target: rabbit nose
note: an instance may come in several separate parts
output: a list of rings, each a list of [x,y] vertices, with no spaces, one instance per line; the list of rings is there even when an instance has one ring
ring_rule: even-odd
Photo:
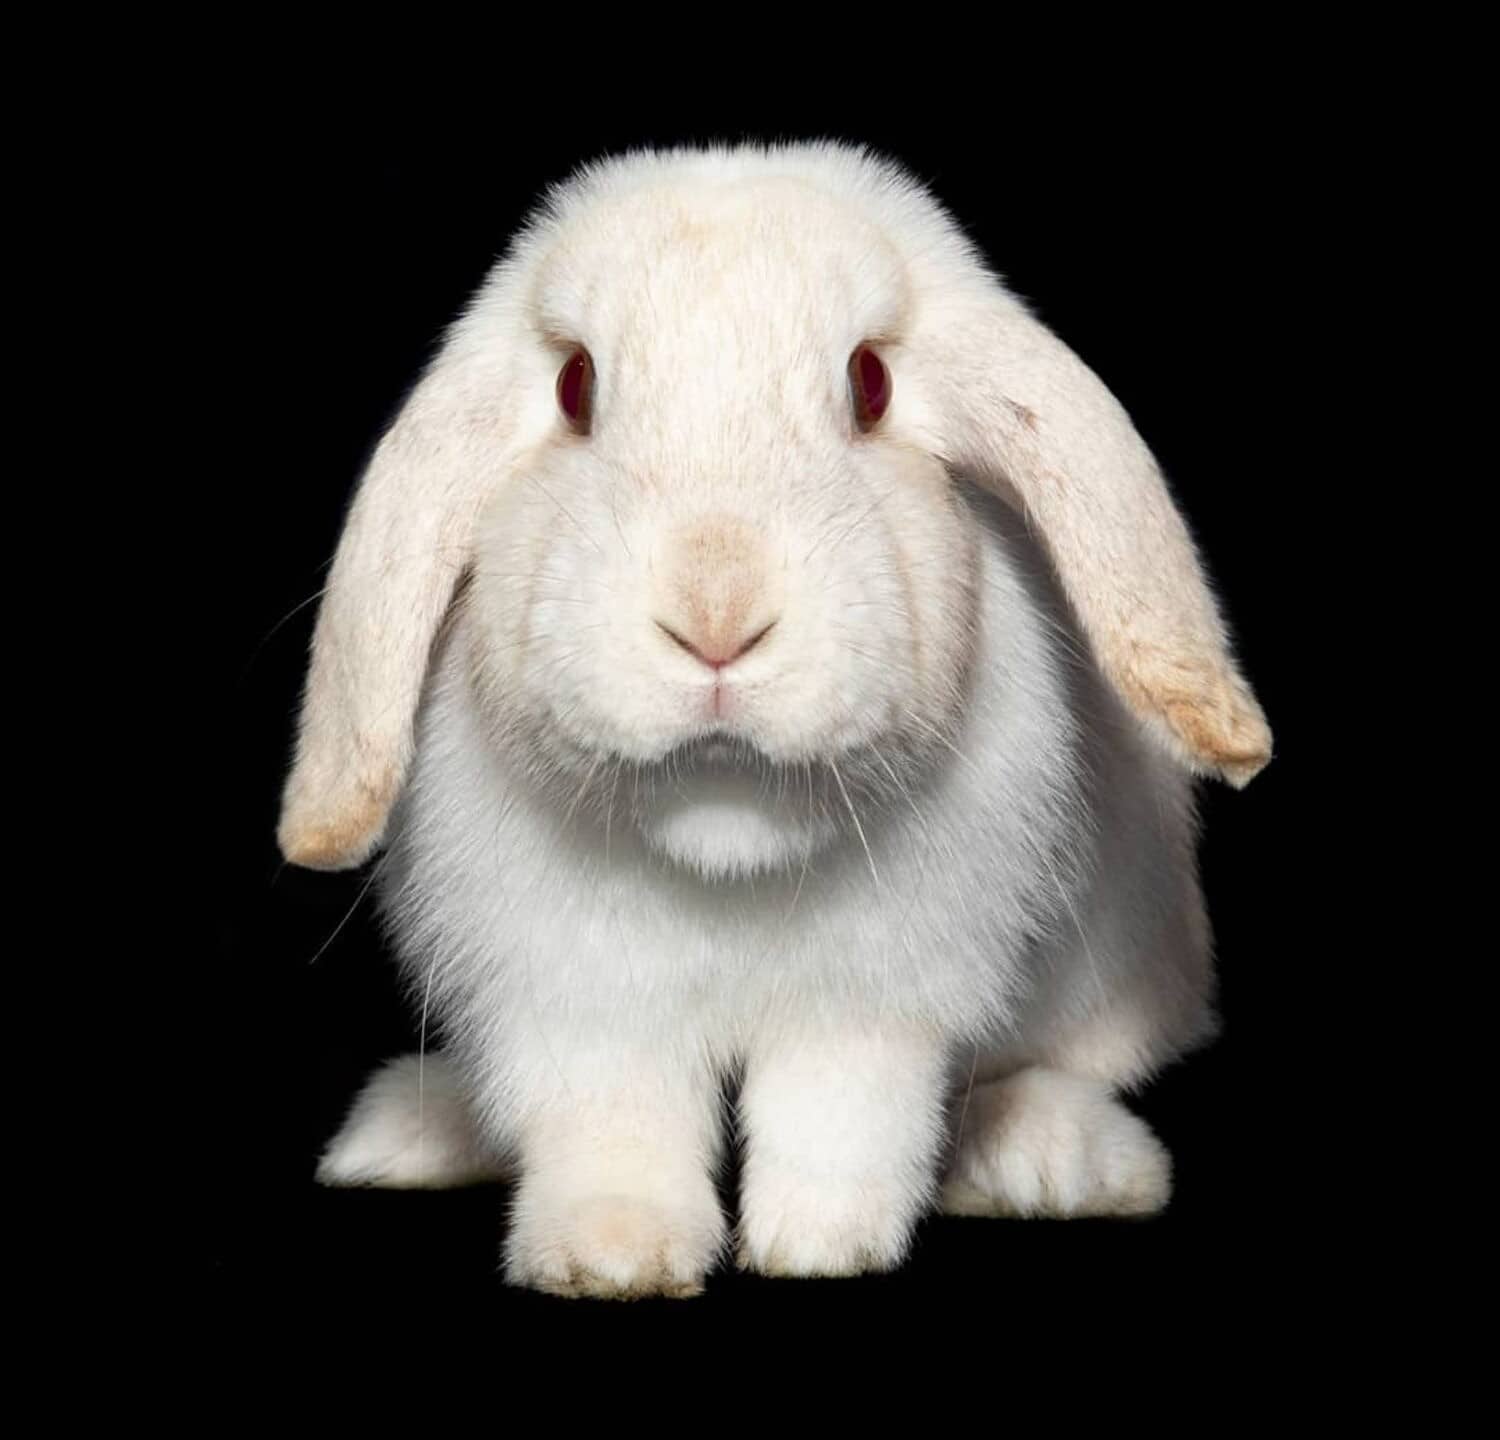
[[[774,619],[745,637],[737,638],[719,628],[695,635],[682,633],[660,620],[655,622],[660,629],[679,646],[716,671],[738,659],[759,644],[778,622]]]
[[[766,541],[760,530],[737,516],[721,514],[696,517],[669,534],[655,571],[655,601],[650,612],[658,629],[680,647],[717,672],[758,646],[776,625],[780,609],[766,561]]]

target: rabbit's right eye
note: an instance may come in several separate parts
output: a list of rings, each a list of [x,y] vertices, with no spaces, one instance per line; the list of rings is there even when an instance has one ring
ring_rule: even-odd
[[[558,375],[557,392],[559,406],[572,427],[578,434],[588,434],[590,427],[594,378],[594,371],[591,357],[586,349],[579,347],[568,358]]]

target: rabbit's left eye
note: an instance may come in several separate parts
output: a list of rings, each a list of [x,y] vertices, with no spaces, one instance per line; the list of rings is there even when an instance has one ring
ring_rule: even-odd
[[[591,357],[586,349],[579,347],[568,358],[559,373],[557,381],[557,394],[559,407],[575,431],[586,435],[590,428],[594,375]]]
[[[868,431],[878,422],[888,407],[892,389],[890,373],[882,360],[870,344],[860,344],[851,354],[848,366],[848,374],[856,424],[863,431]]]

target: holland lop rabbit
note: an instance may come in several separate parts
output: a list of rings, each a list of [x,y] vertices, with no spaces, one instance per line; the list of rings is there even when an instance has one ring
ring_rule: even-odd
[[[371,1079],[318,1166],[328,1185],[442,1186],[509,1174],[517,1180],[502,1264],[511,1282],[571,1296],[690,1295],[726,1255],[764,1275],[839,1276],[897,1266],[924,1212],[1023,1216],[1150,1215],[1168,1202],[1170,1157],[1119,1096],[1216,1032],[1210,931],[1197,882],[1194,774],[1245,784],[1271,756],[1268,725],[1231,655],[1224,621],[1153,457],[1106,386],[1002,285],[939,203],[896,163],[839,143],[637,152],[586,166],[547,196],[458,320],[374,453],[349,510],[318,620],[278,840],[289,862],[321,869],[358,867],[382,847],[377,893],[429,1051],[392,1062]],[[738,1217],[725,1217],[714,1182],[729,1127],[743,1148]]]

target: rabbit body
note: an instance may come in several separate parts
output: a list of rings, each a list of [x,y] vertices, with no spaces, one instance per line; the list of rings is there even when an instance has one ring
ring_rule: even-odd
[[[300,864],[353,865],[384,840],[378,891],[412,1001],[439,1049],[374,1076],[319,1166],[325,1183],[423,1185],[517,1176],[504,1262],[510,1280],[562,1294],[694,1294],[725,1252],[764,1274],[842,1275],[897,1265],[922,1214],[1149,1214],[1167,1203],[1170,1161],[1117,1096],[1215,1033],[1210,935],[1197,881],[1192,770],[1242,782],[1264,762],[1270,734],[1225,652],[1222,624],[1153,463],[1112,396],[976,262],[956,228],[907,176],[842,146],[627,158],[587,172],[551,201],[470,307],[377,454],[350,517],[321,621],[281,843]],[[724,1215],[714,1177],[731,1133],[743,1151],[737,1218]],[[945,401],[1000,348],[1004,389]],[[858,377],[893,386],[888,413],[849,407]],[[589,377],[586,409],[553,387],[559,363]]]
[[[416,1116],[416,1068],[403,1061],[397,1091],[340,1138],[352,1181],[440,1185],[521,1170],[507,1265],[512,1279],[570,1293],[693,1292],[730,1234],[712,1180],[726,1132],[720,1089],[735,1079],[745,1156],[739,1258],[768,1273],[841,1274],[896,1264],[936,1195],[955,1213],[1139,1214],[1166,1202],[1167,1157],[1141,1124],[1109,1098],[1214,1033],[1208,932],[1195,877],[1191,780],[1152,747],[1068,645],[1041,556],[1000,507],[977,495],[982,583],[972,695],[932,776],[870,807],[850,795],[861,826],[799,864],[760,875],[711,876],[653,850],[627,818],[648,784],[671,806],[714,806],[727,827],[737,806],[805,810],[804,776],[730,778],[687,770],[645,781],[622,764],[602,805],[569,805],[517,755],[496,748],[476,702],[473,651],[484,644],[462,601],[439,646],[411,775],[378,884],[412,1000],[442,1040],[442,1060],[430,1064],[426,1120]],[[1016,1095],[1027,1096],[1037,1136],[1029,1155],[1014,1137]],[[411,1173],[426,1126],[428,1168]]]

